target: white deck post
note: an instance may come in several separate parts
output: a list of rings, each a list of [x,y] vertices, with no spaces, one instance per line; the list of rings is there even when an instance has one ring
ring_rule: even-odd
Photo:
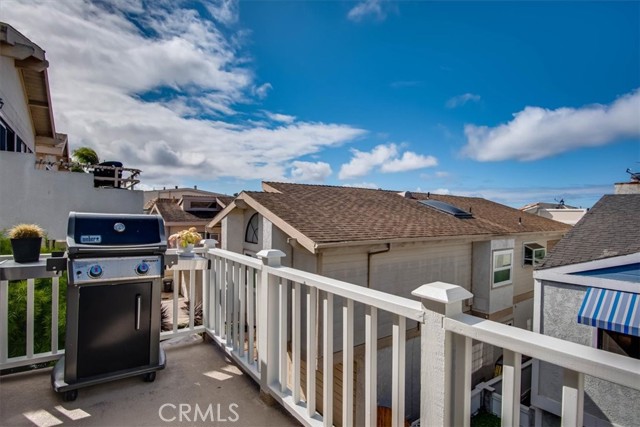
[[[579,427],[583,426],[584,398],[584,374],[565,368],[564,371],[564,378],[562,392],[562,416],[561,427]]]
[[[424,314],[424,323],[421,328],[421,414],[420,418],[422,426],[452,425],[454,411],[460,411],[453,406],[458,402],[464,402],[469,399],[464,394],[469,394],[472,390],[454,390],[453,371],[453,340],[452,333],[444,330],[443,325],[444,318],[453,316],[462,312],[462,301],[472,297],[470,292],[459,286],[441,282],[435,282],[423,285],[413,291],[412,295],[420,298],[423,306]],[[470,364],[465,364],[465,371],[470,368]],[[463,375],[470,375],[470,372],[459,372]],[[468,418],[464,423],[468,426],[470,422]]]
[[[521,367],[521,354],[505,349],[503,351],[503,386],[502,401],[501,420],[502,426],[519,426],[520,411]]]
[[[266,396],[270,396],[269,387],[278,381],[279,375],[279,288],[279,278],[269,274],[269,268],[263,268],[261,272],[261,281],[260,294],[257,300],[261,307],[258,320],[259,329],[258,338],[258,350],[260,369],[260,382],[261,392],[267,401]],[[281,258],[286,255],[281,251],[271,249],[258,252],[257,257],[261,259],[264,265],[268,267],[281,267]]]

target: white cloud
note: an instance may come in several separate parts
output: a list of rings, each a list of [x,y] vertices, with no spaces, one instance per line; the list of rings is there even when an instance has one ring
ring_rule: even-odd
[[[364,134],[364,130],[341,124],[296,121],[293,116],[276,124],[253,121],[265,118],[262,111],[237,113],[234,107],[238,104],[252,105],[266,96],[271,88],[270,83],[256,84],[256,78],[234,34],[229,36],[219,30],[215,22],[203,19],[195,9],[187,9],[184,2],[130,3],[122,1],[108,5],[85,2],[16,1],[3,0],[3,19],[45,49],[50,63],[49,79],[57,131],[69,134],[72,149],[84,145],[95,148],[103,160],[122,160],[127,167],[141,168],[143,184],[169,185],[187,180],[212,180],[225,177],[241,179],[285,179],[292,161],[351,141]]]
[[[437,165],[437,159],[432,156],[423,156],[409,151],[403,153],[402,157],[390,160],[389,162],[382,164],[380,170],[387,173],[400,172],[435,166]]]
[[[362,183],[349,184],[345,184],[343,185],[344,187],[361,188],[373,189],[377,189],[381,188],[376,184],[371,182],[360,182]]]
[[[332,171],[331,167],[328,163],[322,162],[315,162],[295,161],[292,162],[291,177],[294,181],[303,182],[322,182],[331,175]]]
[[[481,100],[481,96],[476,94],[470,93],[467,93],[450,98],[446,103],[446,107],[450,109],[456,108],[462,106],[471,101],[474,102],[478,102]]]
[[[239,0],[214,0],[205,4],[207,9],[212,16],[218,21],[226,25],[228,25],[236,23],[238,19],[238,8]]]
[[[450,190],[445,188],[439,188],[434,190],[431,192],[434,194],[444,195],[448,195],[451,194]]]
[[[284,114],[276,113],[266,111],[264,112],[266,116],[266,117],[273,121],[289,124],[294,122],[296,118],[295,116],[288,115]]]
[[[252,93],[260,99],[265,99],[268,94],[269,91],[273,88],[271,84],[269,83],[265,83],[259,86],[254,86],[252,89]]]
[[[435,173],[436,177],[441,178],[445,178],[450,176],[451,174],[449,172],[443,171],[438,171],[436,172]]]
[[[613,190],[613,185],[584,185],[586,186],[566,187],[537,187],[515,188],[484,188],[470,189],[466,188],[463,190],[453,189],[451,193],[459,196],[480,197],[500,203],[515,207],[520,207],[530,203],[541,201],[548,202],[558,199],[564,199],[567,204],[576,206],[589,207],[597,200],[605,194],[610,194]]]
[[[385,19],[387,15],[387,8],[383,5],[387,0],[364,0],[354,6],[348,13],[347,18],[358,23],[366,18],[371,17],[376,20],[381,21]]]
[[[364,176],[378,166],[381,172],[386,173],[398,172],[418,169],[437,165],[437,159],[432,156],[425,156],[408,151],[405,152],[400,155],[398,146],[393,143],[386,145],[382,144],[373,148],[371,152],[365,152],[354,149],[351,150],[353,156],[350,162],[342,165],[339,174],[339,179],[346,179]]]
[[[640,88],[617,99],[609,105],[590,105],[579,108],[560,108],[553,110],[536,107],[528,107],[515,114],[512,121],[495,127],[468,125],[464,126],[467,142],[462,154],[479,161],[498,161],[512,159],[527,161],[536,160],[579,148],[604,145],[625,138],[636,138],[640,136]]]

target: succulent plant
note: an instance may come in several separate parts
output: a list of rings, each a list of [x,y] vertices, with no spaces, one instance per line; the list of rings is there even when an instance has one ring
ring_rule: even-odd
[[[19,224],[9,229],[8,233],[8,237],[11,239],[37,238],[40,237],[40,238],[44,237],[45,233],[43,229],[39,225],[35,224]]]

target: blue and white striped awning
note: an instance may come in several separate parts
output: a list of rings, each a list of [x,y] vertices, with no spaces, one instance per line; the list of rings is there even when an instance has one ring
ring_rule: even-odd
[[[578,314],[578,321],[579,323],[617,332],[636,336],[640,336],[640,297],[638,294],[598,288],[589,288],[584,298]]]

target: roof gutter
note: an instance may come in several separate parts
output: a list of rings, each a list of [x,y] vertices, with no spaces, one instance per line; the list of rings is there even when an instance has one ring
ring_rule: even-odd
[[[536,231],[516,233],[483,234],[471,235],[435,236],[433,237],[403,238],[380,240],[344,241],[338,242],[316,243],[315,246],[316,251],[323,249],[357,246],[366,246],[393,243],[414,243],[440,241],[462,240],[475,241],[484,241],[498,238],[524,236],[535,235],[545,237],[562,235],[571,230],[546,231]]]

